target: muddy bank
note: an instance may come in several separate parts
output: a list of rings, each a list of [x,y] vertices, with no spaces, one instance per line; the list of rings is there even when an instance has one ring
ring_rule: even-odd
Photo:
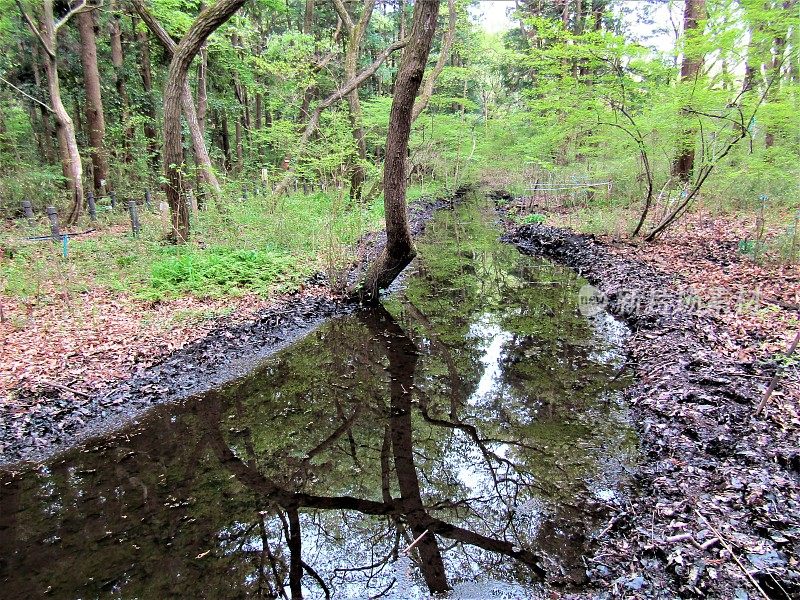
[[[309,279],[303,291],[291,295],[274,306],[260,312],[252,319],[237,323],[225,318],[206,336],[169,355],[157,364],[134,372],[131,377],[102,394],[90,396],[75,393],[68,388],[53,386],[36,395],[22,389],[13,404],[0,405],[0,466],[9,466],[23,461],[40,462],[83,441],[115,430],[141,417],[149,408],[163,403],[180,401],[222,385],[246,374],[261,361],[308,333],[328,318],[352,311],[356,306],[342,300],[332,299],[326,276],[320,273]],[[436,210],[451,207],[466,191],[460,191],[451,199],[423,199],[412,204],[409,209],[410,225],[415,236],[422,233],[428,220]],[[359,262],[351,270],[356,274],[379,252],[385,242],[385,232],[366,235],[358,245]]]
[[[586,562],[590,585],[605,597],[667,598],[672,597],[751,598],[796,598],[800,593],[800,484],[800,441],[797,416],[768,412],[759,418],[752,415],[770,370],[736,362],[711,350],[719,323],[702,312],[681,309],[682,299],[669,281],[674,278],[635,261],[614,255],[591,237],[541,225],[516,227],[510,226],[504,239],[516,245],[523,253],[548,257],[573,267],[598,289],[593,298],[630,325],[634,333],[626,345],[637,380],[626,393],[641,441],[642,461],[633,476],[634,482],[629,501],[609,507],[613,515],[595,542],[595,550]]]

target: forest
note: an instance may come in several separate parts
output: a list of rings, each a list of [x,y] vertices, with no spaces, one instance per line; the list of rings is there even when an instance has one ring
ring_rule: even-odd
[[[9,598],[50,597],[483,598],[793,598],[800,593],[800,29],[800,3],[791,0],[0,0],[0,379],[0,587]]]

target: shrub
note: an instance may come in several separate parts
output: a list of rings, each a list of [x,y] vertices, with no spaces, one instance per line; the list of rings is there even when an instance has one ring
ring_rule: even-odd
[[[176,256],[171,256],[152,263],[150,287],[143,294],[148,297],[154,298],[173,296],[189,293],[205,297],[214,297],[252,292],[265,296],[271,291],[297,281],[301,275],[291,256],[268,250],[247,250],[221,247],[208,250],[192,251]]]

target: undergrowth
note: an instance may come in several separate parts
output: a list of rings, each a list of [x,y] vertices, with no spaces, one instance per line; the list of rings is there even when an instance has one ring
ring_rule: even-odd
[[[94,232],[69,238],[67,258],[63,257],[62,243],[27,238],[48,236],[47,218],[38,211],[36,222],[31,226],[23,219],[16,220],[0,233],[0,293],[30,304],[68,302],[70,296],[96,289],[127,293],[137,298],[152,301],[188,295],[199,297],[217,297],[250,293],[262,295],[296,289],[308,275],[316,271],[339,268],[353,259],[355,242],[366,232],[382,227],[382,206],[380,199],[368,205],[350,203],[340,191],[292,194],[276,203],[268,194],[242,196],[240,184],[225,189],[222,201],[209,204],[192,217],[192,236],[190,242],[179,247],[164,243],[165,226],[160,214],[139,205],[142,232],[137,238],[131,234],[127,213],[119,208],[115,213],[100,210],[95,224],[84,218],[78,226],[62,229],[71,233]],[[160,198],[154,197],[153,205],[158,206]]]

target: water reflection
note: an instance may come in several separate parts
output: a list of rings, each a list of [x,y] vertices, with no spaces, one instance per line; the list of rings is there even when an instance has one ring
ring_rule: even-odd
[[[479,204],[439,215],[420,248],[421,259],[403,291],[380,308],[332,321],[233,386],[178,407],[161,408],[140,427],[71,454],[37,472],[2,476],[0,520],[0,583],[3,597],[235,597],[300,598],[428,597],[434,591],[462,598],[531,598],[538,580],[580,580],[584,569],[580,557],[587,533],[595,524],[590,499],[593,491],[615,487],[616,470],[628,460],[632,441],[617,400],[624,381],[617,329],[611,321],[583,319],[574,308],[580,281],[571,271],[523,256],[497,242],[491,212]]]

